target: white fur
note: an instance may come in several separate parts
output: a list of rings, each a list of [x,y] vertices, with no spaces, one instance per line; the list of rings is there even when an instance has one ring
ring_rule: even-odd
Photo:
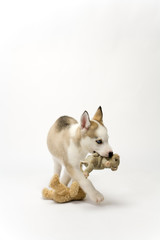
[[[67,170],[71,177],[78,182],[83,189],[89,196],[91,200],[98,203],[99,202],[103,201],[104,198],[102,194],[96,190],[90,180],[85,178],[85,177],[80,169],[80,160],[85,158],[84,157],[86,156],[87,152],[86,150],[82,148],[82,147],[78,149],[76,145],[75,145],[73,141],[72,140],[68,149],[68,160],[71,167],[67,168]]]
[[[70,127],[70,135],[71,137],[70,142],[67,153],[68,157],[68,163],[72,166],[70,170],[68,167],[68,173],[69,171],[71,175],[73,179],[77,180],[84,191],[88,193],[89,196],[93,201],[98,202],[102,201],[104,199],[102,194],[97,191],[89,180],[85,178],[83,174],[80,169],[80,161],[85,158],[85,157],[89,152],[91,153],[94,151],[102,152],[104,156],[105,155],[111,150],[108,145],[108,136],[106,128],[101,125],[97,122],[98,126],[97,132],[97,136],[99,137],[103,140],[104,144],[101,144],[104,146],[101,146],[96,143],[96,139],[93,139],[88,136],[82,138],[80,142],[80,146],[77,146],[74,142],[72,138],[76,135],[76,131],[79,125],[75,124]],[[83,135],[84,129],[80,131]],[[71,170],[73,171],[72,174],[71,174]]]
[[[112,152],[112,149],[108,142],[108,133],[106,127],[105,127],[97,122],[98,121],[93,120],[98,124],[98,127],[96,131],[96,134],[99,139],[103,139],[102,140],[103,143],[101,144],[97,144],[95,141],[94,146],[94,151],[98,152],[101,156],[108,157],[109,152]]]
[[[68,162],[66,165],[66,169],[62,178],[62,182],[65,184],[67,184],[70,180],[69,174],[74,180],[75,180],[79,182],[80,185],[86,193],[88,193],[89,196],[92,201],[96,202],[100,202],[104,199],[102,194],[96,190],[90,180],[85,178],[85,177],[81,171],[80,168],[80,160],[84,159],[88,152],[92,151],[92,149],[89,149],[90,139],[89,137],[82,138],[78,147],[73,140],[73,137],[75,137],[76,131],[79,125],[78,124],[74,124],[70,127],[69,132],[71,137],[70,138],[70,143],[67,152],[67,156]],[[69,168],[68,166],[69,163]]]
[[[58,174],[59,177],[61,172],[62,166],[59,161],[59,159],[58,159],[54,157],[53,156],[54,166],[54,174]]]
[[[83,146],[83,140],[81,141],[80,146],[81,147],[77,147],[77,146],[74,142],[72,138],[75,137],[76,132],[79,126],[79,124],[73,124],[70,128],[69,130],[71,138],[70,139],[70,143],[68,149],[68,159],[69,163],[73,165],[74,166],[79,165],[80,160],[84,159],[88,152],[86,148],[86,147]]]
[[[99,154],[103,156],[107,156],[110,150],[112,152],[111,148],[108,143],[108,136],[107,129],[96,121],[94,121],[98,124],[98,128],[95,131],[95,135],[103,141],[103,144],[97,144],[96,142],[96,138],[91,138],[87,136],[80,138],[80,141],[74,138],[76,138],[76,134],[77,128],[80,127],[80,131],[81,137],[85,133],[90,125],[90,123],[89,116],[87,112],[84,112],[81,118],[81,122],[79,126],[79,124],[74,124],[68,129],[69,133],[68,135],[70,139],[69,140],[69,146],[66,146],[65,149],[63,160],[63,164],[65,165],[65,169],[64,174],[62,178],[62,182],[67,185],[71,178],[77,181],[85,192],[86,192],[91,200],[95,202],[100,202],[104,199],[102,194],[96,190],[90,180],[85,178],[85,177],[80,169],[80,161],[83,160],[88,153],[92,153],[94,151],[98,152]],[[60,168],[59,164],[56,164],[56,170],[59,174]],[[67,155],[65,157],[65,151]]]
[[[79,124],[78,123],[71,125],[70,129],[69,130],[69,131],[71,138],[75,136],[76,132],[77,128],[78,130]]]

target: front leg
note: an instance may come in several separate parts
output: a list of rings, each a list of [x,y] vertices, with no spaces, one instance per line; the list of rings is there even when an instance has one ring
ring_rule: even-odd
[[[80,167],[78,166],[73,166],[70,164],[66,164],[66,168],[68,172],[72,179],[73,179],[78,182],[80,186],[84,191],[84,192],[88,194],[89,198],[94,202],[98,203],[104,200],[104,198],[102,194],[95,189],[93,185],[89,179],[86,179],[86,178],[80,169]]]
[[[71,179],[71,178],[67,171],[66,170],[65,168],[63,174],[61,181],[61,183],[62,183],[67,186],[69,183]]]

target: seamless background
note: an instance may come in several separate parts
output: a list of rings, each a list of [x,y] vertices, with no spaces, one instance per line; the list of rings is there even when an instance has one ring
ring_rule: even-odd
[[[160,185],[159,170],[160,166],[159,155],[160,143],[159,139],[160,131],[160,103],[160,4],[158,0],[136,1],[96,0],[66,1],[62,0],[58,1],[12,1],[8,0],[0,3],[0,107],[1,111],[0,138],[1,147],[0,170],[0,185],[1,189],[0,208],[0,234],[2,239],[44,239],[48,240],[75,239],[89,238],[96,239],[151,239],[156,240],[160,238],[159,222]],[[76,202],[60,205],[42,199],[41,190],[48,185],[53,172],[53,164],[46,145],[47,132],[54,121],[61,115],[69,115],[79,120],[83,111],[87,109],[91,118],[100,104],[103,108],[104,122],[108,129],[110,143],[114,151],[121,155],[121,163],[117,172],[105,171],[96,171],[89,176],[95,186],[104,194],[105,200],[101,205],[93,205],[88,198],[82,202]]]

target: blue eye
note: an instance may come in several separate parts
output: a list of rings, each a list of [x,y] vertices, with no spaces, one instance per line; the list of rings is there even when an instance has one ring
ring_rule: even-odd
[[[95,141],[99,144],[102,144],[102,140],[97,140]]]

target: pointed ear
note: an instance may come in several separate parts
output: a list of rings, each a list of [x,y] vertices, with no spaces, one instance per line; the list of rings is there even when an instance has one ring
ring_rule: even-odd
[[[93,118],[93,120],[95,120],[101,123],[103,122],[103,114],[101,106],[97,109],[97,110]]]
[[[90,124],[90,120],[89,115],[87,111],[85,111],[82,115],[80,121],[81,125],[81,129],[89,130],[87,129],[89,128],[91,123]]]

